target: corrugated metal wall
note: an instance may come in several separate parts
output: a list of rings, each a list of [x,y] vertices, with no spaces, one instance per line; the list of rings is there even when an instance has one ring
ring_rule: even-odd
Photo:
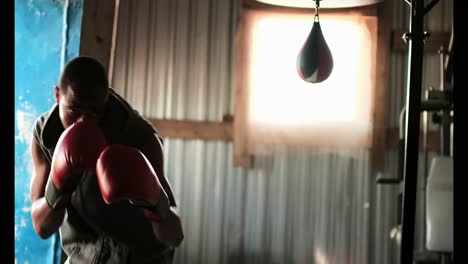
[[[398,247],[389,237],[390,229],[396,225],[398,186],[376,186],[375,180],[378,175],[370,175],[368,169],[369,153],[366,149],[331,155],[325,150],[317,152],[323,154],[305,154],[299,149],[292,148],[282,155],[255,157],[255,169],[247,170],[232,167],[232,143],[194,140],[166,139],[166,170],[181,209],[186,239],[176,253],[176,263],[398,263]],[[202,0],[196,1],[170,0],[121,0],[112,85],[141,112],[148,117],[219,121],[224,114],[233,113],[231,78],[233,39],[241,2],[232,0]],[[406,84],[407,57],[405,53],[394,53],[391,57],[389,126],[397,126],[399,110],[403,107]],[[427,29],[451,31],[452,1],[441,1],[428,15]],[[438,55],[429,55],[424,58],[424,87],[439,84]],[[408,7],[403,1],[393,1],[393,29],[408,29]],[[381,176],[396,177],[397,155],[393,149],[386,154],[386,169]]]

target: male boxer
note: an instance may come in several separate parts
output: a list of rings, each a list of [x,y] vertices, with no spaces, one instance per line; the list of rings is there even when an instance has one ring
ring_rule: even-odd
[[[68,257],[67,262],[75,264],[90,263],[172,263],[175,248],[179,246],[183,239],[183,233],[175,199],[170,185],[164,174],[163,163],[162,141],[154,127],[146,120],[109,86],[105,69],[100,63],[90,57],[77,57],[67,63],[60,77],[59,84],[54,89],[56,103],[50,110],[39,117],[34,125],[31,151],[34,167],[31,180],[32,220],[36,232],[43,240],[59,230],[63,249]]]

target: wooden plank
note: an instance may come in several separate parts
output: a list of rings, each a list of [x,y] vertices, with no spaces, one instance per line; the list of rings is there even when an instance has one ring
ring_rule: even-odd
[[[378,5],[378,22],[377,45],[377,57],[374,63],[376,70],[374,86],[373,110],[373,126],[371,156],[371,172],[382,172],[384,169],[385,153],[387,129],[388,97],[389,91],[388,84],[390,68],[390,56],[391,22],[392,10],[390,1],[384,1],[384,3]]]
[[[450,38],[451,32],[433,31],[435,32],[430,32],[430,36],[424,46],[424,52],[429,53],[437,53],[442,45],[446,51],[450,42]],[[392,33],[392,41],[391,39],[392,47],[392,51],[399,52],[408,52],[408,45],[404,42],[402,38],[403,34],[408,31],[402,30],[393,30]]]
[[[79,56],[89,56],[94,58],[103,64],[107,71],[109,71],[109,67],[112,47],[114,24],[115,6],[115,0],[84,0],[83,5],[83,11],[80,41]]]
[[[453,28],[452,31],[450,35],[450,39],[449,41],[447,54],[445,58],[444,64],[445,76],[445,81],[450,82],[451,82],[453,73]]]
[[[371,181],[378,172],[383,172],[385,168],[385,145],[387,124],[388,98],[389,90],[388,86],[390,67],[390,43],[391,35],[392,3],[387,0],[377,6],[377,27],[376,54],[372,61],[374,70],[373,75],[373,83],[372,118],[372,142],[369,159],[371,176]],[[370,231],[367,235],[367,239],[373,239],[375,232],[375,223],[370,223]],[[372,187],[369,194],[371,197],[375,196],[376,190]],[[372,213],[376,207],[372,202],[369,209]],[[372,254],[369,257],[371,260]]]
[[[253,158],[249,152],[248,143],[247,123],[248,117],[248,95],[248,72],[245,68],[245,65],[248,65],[249,53],[247,46],[249,42],[249,29],[253,28],[250,24],[252,23],[249,11],[244,11],[241,15],[235,38],[234,61],[233,86],[234,92],[234,115],[233,156],[233,162],[235,167],[251,168],[253,163]]]
[[[110,55],[109,62],[109,68],[108,73],[109,83],[112,88],[113,84],[112,86],[113,75],[115,50],[115,45],[117,36],[118,22],[120,4],[120,0],[115,0],[114,14],[113,23],[112,38]]]
[[[429,131],[428,134],[428,144],[427,148],[430,152],[434,152],[439,153],[440,151],[440,132],[439,130],[435,130],[433,131]],[[398,148],[399,140],[399,129],[397,128],[389,128],[387,131],[387,137],[386,148],[389,149],[396,149]],[[420,151],[423,151],[423,141],[424,137],[422,132],[420,132],[420,141],[419,143]]]
[[[225,120],[219,122],[211,121],[178,120],[168,119],[163,119],[147,118],[158,130],[161,136],[169,138],[191,139],[206,140],[215,140],[235,142],[234,131],[234,122],[232,118],[225,118]],[[386,140],[384,145],[386,150],[398,148],[399,138],[399,129],[396,127],[386,128]],[[428,133],[428,149],[437,153],[440,149],[440,130],[435,130]],[[245,159],[249,160],[248,163],[252,161],[250,156],[239,156],[233,158],[240,160]],[[421,131],[420,140],[421,151],[423,146],[423,135]],[[307,145],[307,143],[296,142],[300,145]]]
[[[233,141],[233,122],[231,121],[214,122],[204,121],[180,120],[161,119],[147,118],[158,130],[161,136],[170,138],[191,139],[208,140]]]

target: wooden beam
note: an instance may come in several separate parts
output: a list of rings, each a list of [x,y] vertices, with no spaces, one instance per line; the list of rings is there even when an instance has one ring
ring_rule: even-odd
[[[169,138],[190,139],[207,140],[209,141],[214,140],[234,142],[234,123],[233,119],[225,118],[225,120],[219,122],[211,121],[178,120],[167,119],[146,118],[158,129],[161,136]],[[398,148],[399,138],[399,129],[396,127],[386,128],[386,140],[384,145],[386,150]],[[428,132],[428,148],[430,151],[437,152],[440,150],[440,132],[437,130]],[[234,158],[240,160],[246,157],[251,163],[250,156],[239,156]],[[423,143],[423,135],[421,131],[420,140],[420,146],[422,151]]]
[[[390,20],[391,22],[392,2],[390,1],[385,1],[378,5],[377,52],[376,58],[374,62],[376,72],[374,86],[373,111],[373,131],[372,135],[373,139],[372,144],[370,165],[371,167],[371,172],[382,172],[384,169],[387,129],[388,101],[388,97],[389,91],[388,86],[390,67],[390,55],[391,51],[390,47],[391,33]]]
[[[114,0],[83,0],[83,10],[79,54],[81,56],[89,56],[94,58],[103,64],[108,72],[109,68],[112,46],[114,26],[114,20],[116,1]]]
[[[245,9],[241,16],[236,33],[234,47],[235,45],[234,60],[233,82],[232,85],[234,92],[234,121],[233,154],[233,162],[235,167],[251,168],[253,165],[253,159],[251,153],[249,153],[247,124],[249,109],[248,101],[249,97],[248,81],[249,79],[247,70],[245,70],[245,65],[249,65],[248,61],[250,57],[248,47],[250,32],[252,28],[252,15],[248,15],[251,11]]]
[[[428,134],[428,145],[427,147],[428,151],[433,152],[439,153],[440,151],[440,131],[436,130],[434,131],[429,131]],[[399,140],[399,129],[397,128],[391,128],[387,130],[387,137],[386,148],[389,149],[394,149],[398,148]],[[420,151],[423,151],[423,134],[424,133],[420,132],[420,141],[419,143]]]
[[[161,119],[147,118],[158,130],[161,136],[170,138],[191,139],[208,140],[233,141],[233,122],[231,121],[214,122],[204,121],[178,120]]]
[[[442,45],[446,51],[450,42],[450,38],[451,32],[433,31],[435,32],[430,32],[430,36],[424,46],[424,52],[429,53],[437,53]],[[392,51],[399,52],[408,52],[408,45],[404,42],[402,38],[403,34],[408,31],[402,30],[393,30],[392,33],[392,41],[391,39],[392,47]]]
[[[444,64],[445,76],[447,82],[451,82],[453,73],[453,28],[452,31],[450,35],[450,39],[449,41],[447,54],[445,58]]]
[[[112,82],[113,78],[114,67],[115,46],[116,38],[117,38],[118,20],[120,4],[120,0],[115,0],[114,14],[113,23],[112,38],[110,55],[109,62],[109,66],[108,75],[109,83],[111,87],[113,86]]]

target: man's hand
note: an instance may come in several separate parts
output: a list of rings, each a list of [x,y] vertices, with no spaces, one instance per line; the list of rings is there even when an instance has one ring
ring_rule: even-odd
[[[79,122],[74,124],[64,131],[59,139],[53,155],[50,176],[46,186],[45,197],[46,201],[52,209],[65,206],[69,199],[72,193],[76,188],[84,172],[94,172],[96,168],[96,163],[99,155],[106,145],[106,140],[104,135],[100,128],[94,122]]]
[[[169,200],[164,190],[161,186],[154,170],[145,156],[138,149],[121,145],[111,145],[104,150],[99,157],[97,164],[97,177],[103,199],[108,204],[110,204],[124,200],[128,201],[134,205],[143,208],[147,217],[154,221],[162,221],[166,219],[169,213]]]
[[[72,193],[81,178],[82,173],[88,170],[95,171],[96,162],[99,154],[105,146],[105,138],[102,132],[96,125],[89,123],[78,123],[73,125],[63,132],[56,146],[52,160],[52,165],[48,162],[37,141],[33,137],[31,145],[31,151],[34,168],[31,183],[31,196],[32,204],[31,213],[33,225],[36,232],[41,238],[45,239],[57,231],[63,220],[65,213],[65,207],[69,200]]]
[[[133,205],[141,207],[144,211],[145,215],[150,219],[155,237],[165,244],[171,247],[178,247],[182,241],[184,237],[180,219],[174,199],[171,188],[163,174],[162,157],[162,150],[156,137],[151,140],[148,140],[142,149],[142,152],[135,148],[117,145],[110,146],[103,151],[98,161],[97,170],[98,181],[104,201],[109,204],[119,201],[124,200],[130,201]]]

